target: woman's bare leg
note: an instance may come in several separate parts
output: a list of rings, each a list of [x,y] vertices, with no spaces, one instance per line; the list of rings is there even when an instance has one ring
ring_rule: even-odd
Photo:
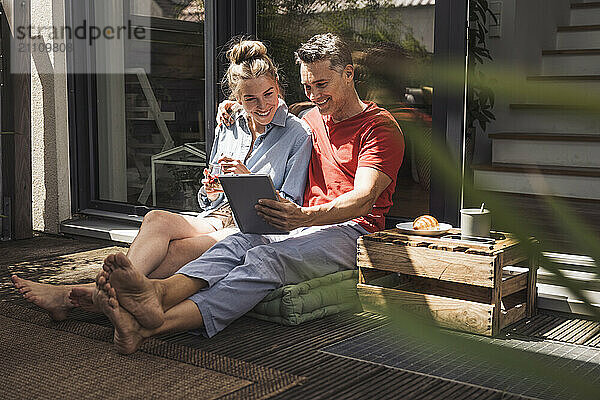
[[[206,251],[219,241],[232,234],[239,231],[235,228],[227,228],[192,238],[183,239],[171,241],[166,256],[160,265],[152,272],[147,277],[157,279],[170,277],[174,274],[183,266],[201,256]]]
[[[158,267],[162,267],[161,275],[166,276],[173,273],[186,263],[196,258],[194,247],[186,246],[189,255],[178,256],[175,251],[171,251],[171,258],[163,268],[161,265],[169,251],[170,243],[186,239],[207,235],[214,235],[202,241],[202,253],[214,243],[216,238],[220,237],[215,230],[214,226],[203,219],[183,216],[171,212],[154,210],[148,213],[145,217],[139,231],[127,254],[134,264],[144,275],[148,275]],[[77,306],[81,307],[88,311],[101,312],[92,300],[95,284],[75,285],[56,285],[33,282],[13,275],[12,280],[14,285],[27,301],[31,302],[47,311],[53,319],[60,320],[65,319],[69,310]],[[176,263],[181,263],[177,268]]]
[[[11,279],[15,287],[22,295],[28,301],[47,311],[54,320],[64,320],[67,316],[68,311],[74,307],[69,300],[69,294],[74,285],[56,285],[40,283],[35,282],[21,278],[16,275],[12,275]]]
[[[141,273],[147,276],[161,265],[167,255],[170,244],[173,241],[197,237],[201,235],[213,233],[217,230],[213,226],[202,218],[193,218],[184,216],[166,211],[154,210],[145,215],[141,228],[138,234],[131,245],[127,253],[129,259]]]

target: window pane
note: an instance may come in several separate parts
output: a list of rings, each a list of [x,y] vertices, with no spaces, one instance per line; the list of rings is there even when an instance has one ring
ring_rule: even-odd
[[[131,11],[134,15],[158,17],[195,22],[204,22],[204,2],[201,0],[156,0],[152,1],[146,0],[130,0]]]
[[[268,43],[276,61],[281,67],[286,86],[286,100],[289,105],[307,100],[300,85],[299,69],[294,60],[294,52],[301,43],[318,33],[332,32],[339,35],[351,44],[356,71],[356,89],[363,100],[373,101],[392,112],[404,132],[407,145],[403,164],[398,177],[398,183],[390,216],[411,218],[429,212],[430,161],[427,150],[431,142],[431,119],[433,38],[435,1],[403,1],[369,0],[365,1],[313,0],[258,0],[257,5],[257,28],[258,38]]]
[[[107,66],[122,66],[120,73],[97,74],[98,166],[98,192],[100,200],[105,200],[184,210],[197,210],[196,193],[200,186],[202,171],[205,165],[204,120],[204,5],[202,1],[159,1],[137,0],[130,3],[131,9],[112,13],[112,19],[125,21],[124,25],[142,29],[149,34],[139,39],[135,37],[121,46],[95,47],[96,71],[108,71]],[[106,18],[107,13],[100,9],[105,2],[96,2],[95,16]]]

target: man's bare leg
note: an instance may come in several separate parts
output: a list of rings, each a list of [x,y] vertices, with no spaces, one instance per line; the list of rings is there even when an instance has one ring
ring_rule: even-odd
[[[105,314],[111,321],[114,327],[114,344],[117,351],[123,354],[130,354],[135,352],[143,343],[147,338],[164,333],[181,331],[199,328],[203,325],[202,317],[195,303],[189,300],[186,300],[169,309],[164,315],[164,323],[155,329],[149,329],[142,327],[138,321],[126,310],[119,304],[115,297],[108,294],[113,290],[109,285],[108,290],[97,290],[94,296],[94,302],[100,306]]]
[[[120,306],[133,315],[143,327],[150,329],[156,328],[164,323],[164,311],[169,309],[204,287],[208,284],[204,280],[192,278],[179,274],[163,280],[151,280],[142,274],[122,252],[107,257],[103,266],[104,271],[98,275],[97,282],[98,289],[104,291],[109,298],[116,297]]]
[[[144,338],[140,334],[141,327],[134,317],[120,306],[116,298],[111,298],[105,290],[95,290],[93,297],[93,301],[111,321],[114,327],[114,333],[113,340],[116,350],[122,354],[130,354],[136,351],[143,342]]]

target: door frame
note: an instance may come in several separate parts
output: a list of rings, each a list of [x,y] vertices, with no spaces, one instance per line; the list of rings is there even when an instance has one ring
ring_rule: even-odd
[[[0,111],[1,129],[0,148],[1,158],[0,191],[1,211],[9,218],[0,218],[0,238],[5,239],[25,239],[33,236],[32,203],[31,129],[31,72],[31,57],[29,52],[11,52],[12,36],[11,27],[3,8],[0,18],[2,63],[2,85],[0,89]],[[19,8],[12,10],[12,27],[30,26],[30,1],[23,1]]]
[[[458,173],[463,171],[464,161],[463,149],[464,145],[464,140],[466,97],[466,79],[463,73],[461,82],[457,82],[457,77],[451,75],[461,66],[466,73],[468,0],[447,0],[435,2],[434,60],[434,88],[432,112],[432,133],[434,141],[444,145],[452,161],[453,167]],[[462,174],[460,187],[446,187],[440,166],[432,162],[430,194],[430,212],[440,219],[454,226],[458,226],[459,220],[459,212],[462,201]],[[455,87],[463,87],[464,91],[456,92]]]

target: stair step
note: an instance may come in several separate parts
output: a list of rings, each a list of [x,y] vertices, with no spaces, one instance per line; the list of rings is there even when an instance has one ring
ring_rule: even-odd
[[[565,109],[562,107],[554,107],[537,106],[534,102],[526,106],[522,106],[517,105],[510,107],[510,117],[505,119],[505,123],[502,129],[508,131],[530,131],[554,133],[559,132],[568,132],[576,134],[586,134],[592,132],[600,132],[600,113],[596,112],[582,112],[576,109]]]
[[[600,23],[600,2],[595,2],[593,3],[581,3],[577,4],[576,3],[577,7],[573,7],[575,4],[571,6],[570,15],[570,24],[575,26],[579,25],[591,25]]]
[[[573,75],[569,74],[567,79],[560,79],[561,75],[540,75],[528,77],[526,81],[518,87],[518,98],[519,103],[530,103],[534,104],[543,103],[555,103],[596,104],[600,105],[600,73],[597,79],[585,79],[588,75]],[[525,130],[530,132],[530,127]],[[594,78],[597,75],[589,75]]]
[[[578,283],[584,290],[600,291],[600,279],[595,272],[582,272],[559,269],[568,279]],[[554,273],[544,268],[540,268],[537,275],[539,283],[557,285],[561,285],[560,281]]]
[[[554,133],[548,133],[516,132],[497,132],[488,134],[489,139],[510,140],[546,141],[573,142],[600,142],[600,134],[588,134]]]
[[[600,49],[560,49],[556,50],[542,50],[542,56],[565,55],[596,55],[600,54]]]
[[[518,193],[534,195],[547,195],[579,199],[600,200],[600,168],[561,167],[553,166],[537,166],[521,164],[508,164],[496,163],[491,165],[479,165],[473,166],[475,187],[482,190],[511,193]]]
[[[598,267],[591,257],[571,254],[545,252],[544,255],[547,259],[555,263],[559,264],[559,268],[562,273],[582,286],[585,291],[584,293],[592,303],[600,305],[600,280],[598,276]],[[589,310],[583,306],[583,303],[558,281],[553,273],[543,268],[539,268],[537,276],[538,280],[539,307],[543,308],[586,314],[590,314]]]
[[[562,286],[543,283],[538,283],[538,308],[562,312],[569,313],[593,316],[594,312],[584,305],[582,301],[578,299],[566,288]],[[600,311],[600,293],[593,291],[584,291],[584,294],[587,298],[596,308],[596,313]]]
[[[561,167],[552,165],[536,165],[536,166],[521,164],[495,163],[491,164],[475,165],[472,168],[481,171],[511,172],[544,175],[572,176],[573,177],[589,177],[600,178],[600,168],[574,167],[565,166]]]
[[[578,271],[592,273],[598,273],[600,265],[595,263],[594,259],[588,256],[571,254],[549,252],[545,252],[543,255],[549,260],[555,263],[560,264],[560,268],[571,271]]]
[[[571,9],[583,9],[596,8],[600,8],[600,2],[589,2],[585,3],[577,3],[571,4]]]
[[[593,74],[595,75],[532,75],[527,77],[527,80],[536,81],[591,81],[600,80],[600,75]]]
[[[505,119],[504,126],[501,128],[506,131],[533,131],[546,133],[567,132],[577,134],[587,134],[591,132],[600,132],[600,113],[597,111],[590,111],[587,104],[588,110],[575,106],[550,105],[546,104],[530,103],[523,104],[510,104],[510,117]]]
[[[557,28],[557,32],[583,32],[596,31],[600,31],[600,24],[594,24],[592,25],[578,25],[558,26]]]
[[[577,25],[573,26],[558,27],[556,37],[556,49],[591,49],[600,48],[600,25]]]
[[[574,53],[551,54],[542,56],[542,73],[545,75],[591,75],[600,74],[600,49],[597,51],[593,51]]]
[[[558,134],[497,133],[488,135],[492,140],[492,163],[538,165],[550,165],[562,167],[586,167],[600,168],[600,135],[585,134],[579,135],[568,134],[563,135]]]
[[[509,105],[510,109],[517,110],[539,110],[560,111],[571,112],[585,114],[589,114],[593,113],[598,112],[598,106],[593,104],[558,104],[536,103],[511,103]]]

